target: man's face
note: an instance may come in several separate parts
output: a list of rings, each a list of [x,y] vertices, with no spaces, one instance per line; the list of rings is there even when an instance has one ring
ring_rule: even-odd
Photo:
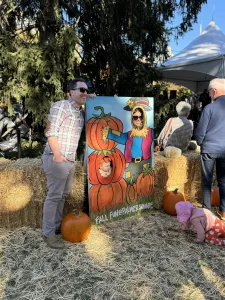
[[[133,125],[139,129],[142,129],[143,125],[143,114],[142,116],[141,112],[137,111],[138,112],[135,112],[132,116]]]
[[[85,104],[88,97],[87,89],[88,91],[87,85],[83,82],[77,82],[77,84],[75,90],[71,90],[70,93],[72,101],[74,101],[75,102],[77,107],[79,107],[84,104]],[[86,90],[82,91],[82,89],[83,88]],[[81,92],[80,90],[81,87]]]

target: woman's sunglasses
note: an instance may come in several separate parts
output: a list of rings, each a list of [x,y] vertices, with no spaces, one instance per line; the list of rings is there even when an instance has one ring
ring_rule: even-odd
[[[133,116],[132,119],[135,120],[139,120],[137,119],[143,120],[143,116]]]
[[[82,93],[88,92],[86,93],[89,94],[90,92],[88,89],[81,87],[77,88],[72,89],[74,90],[78,90]]]

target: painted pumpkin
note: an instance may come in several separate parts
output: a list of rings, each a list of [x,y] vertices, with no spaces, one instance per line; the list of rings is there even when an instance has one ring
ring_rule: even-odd
[[[181,201],[185,201],[184,197],[182,193],[178,192],[178,189],[173,190],[175,191],[168,191],[164,194],[163,201],[163,208],[166,213],[171,215],[176,216],[177,215],[175,207],[176,203],[180,202]]]
[[[61,230],[62,238],[67,241],[74,243],[78,243],[81,242],[87,238],[90,232],[91,228],[91,222],[89,217],[84,213],[78,210],[76,210],[68,214],[63,218],[61,226]]]
[[[128,204],[129,204],[134,201],[136,201],[138,196],[137,191],[137,187],[136,183],[133,183],[132,180],[132,178],[130,184],[127,185],[126,196],[126,197]]]
[[[95,212],[112,209],[121,205],[124,205],[126,197],[126,190],[127,186],[126,181],[122,178],[120,181],[106,185],[93,185],[90,189],[90,204],[91,210]]]
[[[219,191],[219,187],[215,186],[213,186],[211,190],[211,205],[214,206],[220,206],[220,198]]]
[[[141,173],[138,177],[136,182],[137,188],[137,192],[138,196],[142,196],[151,195],[154,193],[154,172],[152,168],[148,164],[143,166],[143,173]]]
[[[89,160],[89,180],[92,185],[101,184],[105,185],[110,183],[113,182],[119,181],[122,177],[125,169],[126,164],[125,159],[121,151],[115,148],[110,151],[106,150],[102,151],[96,151],[90,154],[88,158]],[[109,161],[110,161],[111,167],[111,172],[108,176],[104,177],[102,173],[100,173],[100,167],[105,158]]]
[[[94,117],[88,120],[87,125],[87,142],[89,147],[96,150],[110,150],[115,147],[118,143],[114,141],[106,139],[105,142],[102,138],[102,134],[103,128],[107,127],[108,125],[111,129],[116,130],[122,132],[123,130],[123,125],[121,121],[115,117],[111,116],[111,113],[107,114],[104,113],[104,111],[103,107],[98,106],[93,108],[96,110],[101,110],[101,114]]]

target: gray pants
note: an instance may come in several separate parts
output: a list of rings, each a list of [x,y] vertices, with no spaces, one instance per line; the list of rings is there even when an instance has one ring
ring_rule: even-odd
[[[43,212],[43,217],[42,230],[44,235],[48,237],[49,236],[55,235],[55,231],[60,228],[63,216],[63,212],[65,197],[70,193],[72,185],[74,175],[75,171],[75,166],[74,162],[53,162],[53,155],[42,155],[43,168],[47,178],[47,183],[48,191],[47,196],[44,203]]]

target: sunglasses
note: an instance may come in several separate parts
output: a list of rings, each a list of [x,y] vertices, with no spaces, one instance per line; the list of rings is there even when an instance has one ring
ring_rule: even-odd
[[[137,119],[143,120],[143,116],[133,116],[132,119],[135,120],[139,120]]]
[[[78,90],[82,93],[88,92],[86,93],[88,94],[91,92],[89,90],[83,87],[78,87],[80,88],[75,88],[72,90]]]

